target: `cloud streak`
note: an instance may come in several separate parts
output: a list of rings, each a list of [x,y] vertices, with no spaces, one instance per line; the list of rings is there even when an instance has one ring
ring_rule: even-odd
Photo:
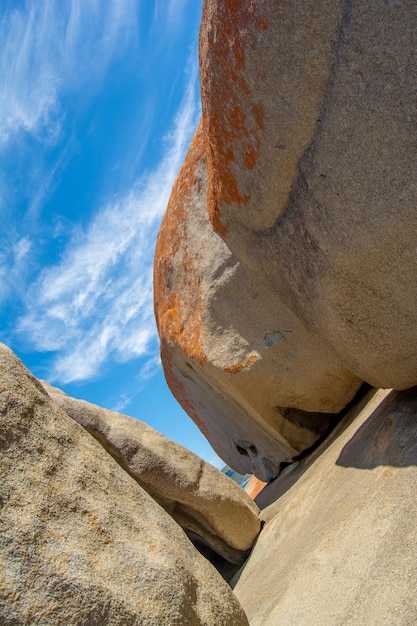
[[[0,302],[6,299],[11,292],[18,294],[24,281],[25,274],[27,273],[28,260],[31,250],[31,243],[29,238],[25,236],[20,237],[15,234],[7,240],[0,241]]]
[[[197,123],[199,115],[197,88],[197,67],[195,62],[189,69],[189,80],[183,101],[175,120],[173,130],[165,139],[165,153],[156,169],[140,179],[128,193],[109,202],[100,209],[85,230],[76,229],[58,264],[44,269],[28,294],[26,304],[27,313],[19,320],[18,331],[40,351],[56,352],[51,378],[63,384],[75,381],[84,381],[96,377],[105,362],[111,359],[121,362],[146,355],[152,360],[157,352],[156,332],[153,313],[152,276],[154,244],[161,219],[164,213],[172,186]]]
[[[23,133],[28,133],[42,143],[55,142],[60,135],[62,122],[65,112],[60,100],[64,95],[82,87],[87,90],[92,82],[96,84],[100,82],[112,58],[126,46],[131,45],[136,32],[137,4],[134,0],[113,0],[103,3],[91,0],[60,2],[53,0],[44,0],[40,2],[22,2],[22,9],[9,11],[0,22],[0,38],[3,43],[0,61],[0,109],[2,113],[0,125],[0,144],[4,147]]]

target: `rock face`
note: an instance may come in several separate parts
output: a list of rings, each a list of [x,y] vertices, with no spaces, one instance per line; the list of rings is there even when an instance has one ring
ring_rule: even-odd
[[[267,275],[271,286],[299,318],[337,353],[343,366],[373,386],[403,389],[417,384],[417,298],[414,286],[417,273],[416,237],[417,225],[415,172],[417,168],[415,141],[417,115],[415,34],[417,25],[417,4],[412,0],[396,3],[379,3],[315,1],[270,3],[206,1],[201,30],[200,60],[203,114],[209,184],[208,191],[209,214],[214,226],[236,256],[260,274]]]
[[[413,82],[417,63],[413,41],[417,25],[417,4],[408,0],[402,3],[286,2],[205,1],[199,42],[203,118],[174,187],[159,237],[155,260],[155,308],[165,372],[171,390],[220,455],[238,472],[252,472],[266,482],[279,473],[279,467],[312,446],[324,435],[364,381],[375,386],[404,389],[417,384],[417,272],[416,151],[413,144],[417,123],[417,100]]]
[[[207,184],[202,131],[200,126],[175,185],[157,243],[155,270],[156,317],[161,339],[161,354],[168,382],[173,392],[210,440],[220,456],[241,473],[252,472],[267,482],[278,473],[279,465],[313,444],[329,427],[331,420],[327,414],[311,415],[304,411],[338,412],[351,399],[361,381],[339,366],[336,359],[321,342],[311,335],[271,289],[236,259],[222,239],[215,233],[207,215]],[[316,363],[317,353],[322,359]]]
[[[209,0],[204,5],[200,36],[200,68],[203,117],[206,139],[206,154],[209,179],[208,200],[210,218],[219,234],[233,240],[236,227],[258,232],[272,227],[288,203],[301,159],[315,138],[332,73],[345,9],[343,1],[315,0],[273,3],[264,1]]]
[[[176,521],[195,542],[205,544],[229,561],[236,563],[242,563],[260,530],[259,510],[247,494],[235,483],[218,470],[181,446],[170,440],[149,426],[133,418],[100,407],[82,400],[78,400],[43,382],[44,387],[55,403],[99,441],[125,471],[142,486]]]
[[[417,514],[417,388],[402,392],[375,390],[368,394],[360,406],[353,409],[342,426],[347,428],[328,447],[324,446],[316,456],[289,467],[270,485],[261,492],[258,501],[268,503],[268,489],[271,501],[280,498],[261,512],[267,521],[256,545],[234,589],[247,613],[251,626],[274,626],[281,623],[290,626],[349,626],[361,624],[411,626],[417,623],[416,585],[417,577],[417,533],[415,521]]]
[[[247,619],[228,586],[216,571],[195,549],[178,525],[103,449],[87,432],[56,405],[36,380],[9,349],[0,345],[1,483],[1,518],[0,541],[2,572],[0,607],[2,624],[61,625],[160,625],[248,625]]]

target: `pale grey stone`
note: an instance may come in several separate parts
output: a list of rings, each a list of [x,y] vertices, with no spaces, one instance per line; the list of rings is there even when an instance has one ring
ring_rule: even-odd
[[[251,471],[266,481],[278,474],[281,463],[289,462],[319,440],[337,418],[330,416],[346,408],[363,380],[376,387],[407,388],[417,383],[417,201],[415,136],[417,127],[416,56],[417,5],[414,1],[369,3],[314,0],[277,3],[212,0],[204,3],[200,39],[202,120],[173,191],[159,237],[155,263],[155,300],[164,368],[173,393],[225,460],[239,472]]]
[[[299,320],[334,352],[347,370],[376,387],[404,389],[417,384],[417,183],[417,153],[415,142],[417,131],[416,51],[417,3],[412,0],[400,2],[342,2],[329,0],[276,3],[243,3],[239,6],[216,0],[205,3],[200,39],[200,63],[207,166],[209,171],[208,204],[211,221],[237,259],[266,281]]]

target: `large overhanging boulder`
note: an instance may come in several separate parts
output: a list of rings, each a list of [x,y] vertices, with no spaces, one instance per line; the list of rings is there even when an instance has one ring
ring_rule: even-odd
[[[155,307],[165,371],[171,390],[223,458],[238,471],[252,471],[264,481],[276,476],[280,467],[317,442],[364,381],[376,386],[404,389],[417,383],[417,304],[415,284],[417,273],[416,151],[414,144],[416,121],[416,95],[412,80],[417,70],[413,39],[417,24],[417,5],[409,0],[402,3],[285,2],[205,1],[199,42],[203,118],[175,184],[157,244],[155,264]]]
[[[278,474],[279,466],[312,445],[328,430],[333,414],[339,412],[353,396],[362,382],[342,367],[336,357],[320,339],[308,331],[264,281],[263,277],[252,272],[239,262],[213,228],[207,214],[207,184],[202,127],[200,125],[175,185],[158,238],[155,267],[155,311],[161,342],[162,359],[169,385],[179,401],[200,426],[219,454],[238,471],[254,473],[267,482]]]
[[[336,352],[343,366],[375,387],[405,389],[417,383],[417,300],[415,287],[417,272],[417,190],[416,186],[417,154],[415,143],[417,122],[416,55],[417,4],[412,0],[399,3],[320,0],[278,2],[217,0],[205,2],[200,35],[200,59],[203,117],[208,175],[208,203],[211,222],[237,258],[266,280],[298,318]]]

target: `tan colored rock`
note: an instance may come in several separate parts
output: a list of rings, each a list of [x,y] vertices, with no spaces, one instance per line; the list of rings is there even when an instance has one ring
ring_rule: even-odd
[[[10,350],[0,345],[0,413],[1,417],[0,460],[1,528],[0,532],[1,568],[0,602],[1,620],[3,624],[60,625],[170,625],[198,624],[225,625],[248,624],[243,612],[228,586],[216,571],[195,549],[177,524],[103,449],[87,432],[55,404],[37,381]]]
[[[212,0],[204,2],[200,36],[200,71],[203,119],[209,184],[208,191],[209,214],[216,231],[231,241],[237,227],[257,231],[272,227],[288,203],[300,160],[315,137],[332,74],[345,7],[341,0],[302,0],[275,2],[258,1]]]
[[[308,1],[280,2],[238,2],[216,0],[205,2],[200,38],[200,58],[203,118],[208,176],[208,200],[211,222],[240,262],[244,263],[258,278],[266,279],[284,304],[337,355],[342,366],[374,386],[401,389],[417,384],[417,293],[415,287],[417,272],[417,202],[415,137],[417,129],[416,56],[417,4],[412,0],[396,3]]]
[[[167,380],[174,395],[208,438],[218,453],[228,464],[241,473],[252,472],[266,482],[278,474],[280,463],[287,462],[317,441],[328,429],[334,417],[327,414],[339,412],[353,397],[361,381],[343,368],[324,342],[308,331],[264,281],[261,275],[253,273],[236,259],[219,235],[215,233],[207,215],[207,184],[202,129],[200,125],[175,184],[157,242],[154,282],[156,319],[161,340],[161,354]]]
[[[417,387],[405,392],[374,390],[348,415],[338,429],[337,437],[310,458],[288,467],[274,482],[263,490],[257,499],[260,503],[279,498],[261,512],[267,522],[234,590],[246,610],[251,626],[318,626],[355,626],[360,624],[384,626],[414,626],[417,621],[416,587],[417,577],[417,531],[415,522],[417,515]]]
[[[155,305],[165,373],[173,393],[219,453],[237,471],[254,473],[265,482],[276,476],[281,466],[315,443],[333,421],[323,413],[339,413],[353,397],[363,379],[372,385],[402,389],[417,384],[417,254],[416,169],[417,152],[413,143],[417,126],[417,101],[413,82],[417,63],[413,39],[417,24],[417,5],[409,0],[401,4],[320,2],[238,2],[216,0],[205,2],[199,41],[203,118],[174,187],[158,241],[155,266]]]
[[[51,397],[69,416],[88,430],[129,474],[178,522],[194,541],[205,544],[229,561],[242,563],[260,530],[259,510],[247,494],[224,474],[183,447],[170,440],[149,426],[133,418],[100,407],[82,400],[77,400],[44,382],[43,386]]]

